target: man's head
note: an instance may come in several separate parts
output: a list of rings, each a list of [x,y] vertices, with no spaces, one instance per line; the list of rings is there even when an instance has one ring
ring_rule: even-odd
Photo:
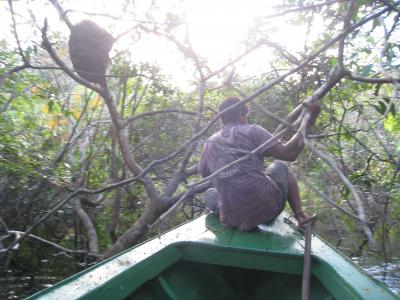
[[[239,104],[233,108],[225,112],[221,115],[221,119],[223,124],[232,123],[246,123],[247,121],[247,117],[248,109],[246,105],[247,104],[241,103]],[[237,97],[229,97],[222,102],[219,107],[219,112],[220,112],[240,102],[241,100]]]

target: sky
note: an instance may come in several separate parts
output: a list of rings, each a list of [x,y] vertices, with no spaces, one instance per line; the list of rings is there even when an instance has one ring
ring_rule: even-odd
[[[164,8],[171,10],[175,2],[181,2],[185,4],[178,6],[187,23],[189,38],[195,51],[208,61],[209,65],[216,68],[225,64],[245,48],[239,42],[248,39],[248,30],[257,17],[268,15],[277,12],[270,7],[282,2],[277,0],[204,0],[200,1],[194,0],[181,1],[177,0],[159,1],[161,13]],[[118,49],[128,49],[132,54],[133,61],[155,63],[176,82],[184,82],[188,77],[186,63],[173,44],[157,37],[148,35],[133,43],[129,40],[120,39],[115,46]],[[61,3],[65,9],[73,10],[69,15],[73,22],[89,18],[99,22],[110,21],[110,18],[98,18],[88,15],[82,12],[96,12],[120,17],[114,23],[113,34],[114,36],[130,27],[143,17],[151,1],[130,1],[136,5],[128,5],[127,10],[132,10],[133,20],[121,16],[121,1],[91,0],[82,1],[70,0]],[[53,6],[47,1],[31,1],[27,8],[24,1],[15,1],[14,7],[17,17],[19,35],[25,43],[32,43],[32,27],[28,24],[24,24],[24,19],[29,17],[28,8],[32,10],[39,23],[47,16],[51,28],[67,32],[66,26],[61,23]],[[306,38],[306,28],[290,26],[280,18],[276,18],[273,23],[280,28],[276,35],[272,35],[273,41],[283,45],[290,51],[300,50],[303,46]],[[254,74],[264,72],[269,64],[270,50],[265,48],[254,53],[247,59],[237,66],[242,74],[250,76]],[[7,1],[2,1],[0,17],[1,38],[13,39],[10,27],[11,20]],[[40,43],[39,35],[35,41]]]

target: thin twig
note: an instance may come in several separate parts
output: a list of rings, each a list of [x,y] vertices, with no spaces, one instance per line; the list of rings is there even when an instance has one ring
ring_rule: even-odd
[[[9,5],[12,19],[12,23],[14,35],[17,43],[18,51],[21,57],[24,64],[25,65],[29,65],[29,61],[24,54],[23,50],[22,49],[18,33],[17,28],[15,17],[15,13],[13,7],[12,0],[8,0]]]

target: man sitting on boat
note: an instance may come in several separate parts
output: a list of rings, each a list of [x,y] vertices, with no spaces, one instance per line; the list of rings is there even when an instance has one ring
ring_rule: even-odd
[[[207,190],[204,194],[206,204],[213,212],[217,213],[222,224],[227,227],[248,231],[252,230],[260,224],[272,220],[284,210],[286,198],[300,227],[308,219],[302,209],[297,180],[285,161],[293,161],[298,157],[304,146],[302,134],[299,129],[288,142],[283,143],[279,140],[272,141],[248,158],[223,170],[211,179],[213,188]],[[222,113],[221,117],[223,128],[208,139],[203,149],[198,168],[201,175],[207,177],[221,168],[247,155],[253,150],[272,138],[272,134],[259,125],[247,124],[248,107],[243,103],[239,103],[240,99],[236,97],[231,97],[224,100],[219,107],[220,112],[231,106],[236,106]],[[310,115],[305,129],[307,134],[321,110],[315,100],[309,105]],[[276,159],[264,171],[264,157],[271,157]]]

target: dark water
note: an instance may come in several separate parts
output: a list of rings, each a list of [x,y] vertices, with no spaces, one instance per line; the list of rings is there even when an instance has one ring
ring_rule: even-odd
[[[329,228],[321,228],[319,233],[334,247],[343,253],[374,278],[384,283],[391,290],[396,294],[400,296],[400,235],[396,234],[391,237],[389,242],[387,242],[385,247],[382,247],[380,243],[373,248],[370,248],[360,240],[360,236],[349,230],[334,234],[334,231],[329,229]]]
[[[64,278],[58,277],[40,276],[30,275],[15,274],[11,271],[4,271],[0,273],[0,299],[22,299],[39,291],[46,288],[51,286]]]

